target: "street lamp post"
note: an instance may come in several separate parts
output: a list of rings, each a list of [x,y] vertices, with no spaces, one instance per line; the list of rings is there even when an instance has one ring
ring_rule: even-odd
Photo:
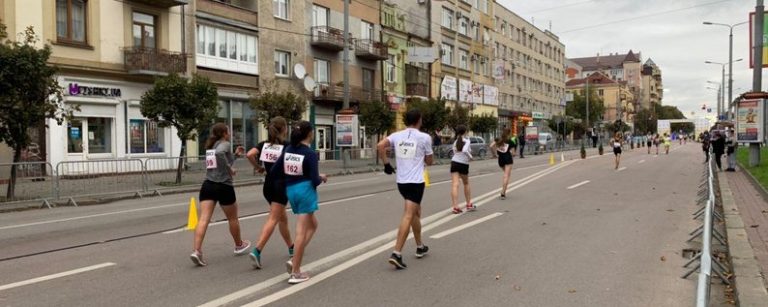
[[[716,82],[712,81],[707,81],[707,83],[718,86],[716,89],[714,88],[711,89],[717,90],[717,109],[718,115],[719,117],[719,112],[724,90],[723,89],[723,84],[721,83]]]
[[[710,64],[721,65],[722,77],[721,86],[722,84],[722,90],[721,94],[720,101],[717,106],[717,110],[718,120],[720,120],[720,116],[724,113],[726,109],[725,98],[725,67],[727,64],[730,68],[732,65],[732,63],[741,61],[744,59],[740,58],[739,59],[731,61],[727,63],[716,62],[710,61],[705,61],[705,64]],[[730,87],[732,86],[732,78],[729,74],[729,86],[728,84],[729,92],[729,103],[728,108],[730,111],[730,98],[731,100],[730,94],[732,91]]]
[[[733,118],[733,114],[734,113],[730,112],[732,105],[733,100],[732,96],[733,92],[732,90],[733,80],[732,73],[733,75],[732,69],[733,57],[733,28],[737,26],[746,24],[749,22],[742,22],[734,24],[728,25],[730,24],[707,22],[706,21],[702,23],[705,25],[712,25],[728,27],[729,29],[729,68],[728,91],[728,108],[731,120]]]

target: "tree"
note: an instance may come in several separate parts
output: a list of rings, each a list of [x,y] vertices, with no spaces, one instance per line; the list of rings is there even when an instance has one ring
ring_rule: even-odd
[[[424,100],[414,99],[406,102],[407,110],[416,109],[420,111],[422,116],[422,123],[421,130],[429,132],[441,130],[446,126],[446,120],[449,114],[449,110],[445,106],[444,100],[440,99],[434,99]]]
[[[395,113],[390,108],[387,103],[380,101],[371,101],[373,102],[361,103],[360,106],[360,122],[365,124],[366,133],[369,135],[375,135],[377,143],[379,141],[381,136],[393,128],[395,120]],[[378,151],[376,151],[376,165],[379,161],[378,156]]]
[[[567,104],[566,109],[566,115],[570,116],[577,119],[581,119],[583,128],[590,128],[588,127],[583,127],[587,123],[583,122],[586,118],[586,114],[587,100],[585,96],[578,92],[575,92],[573,101]],[[597,94],[594,88],[589,88],[589,125],[594,126],[603,115],[605,110],[603,101]]]
[[[257,111],[255,117],[257,121],[267,127],[271,119],[278,116],[284,117],[290,123],[301,120],[302,116],[306,110],[307,106],[305,99],[301,96],[287,90],[281,91],[275,86],[265,84],[261,87],[269,89],[260,93],[255,98],[251,99],[250,104],[253,109]]]
[[[68,105],[63,102],[61,91],[56,79],[57,68],[47,64],[52,52],[50,45],[46,44],[41,48],[34,47],[39,40],[31,26],[26,29],[20,41],[12,41],[8,39],[5,26],[0,22],[0,81],[0,114],[0,142],[5,142],[14,152],[12,161],[17,164],[20,160],[22,152],[32,141],[27,132],[30,127],[44,123],[46,119],[54,119],[60,126],[66,119],[71,117],[74,111],[80,108],[75,105]],[[10,200],[15,198],[15,192],[17,169],[15,164],[11,167],[10,181],[7,190],[6,197]]]
[[[563,136],[563,139],[572,132],[573,132],[577,125],[573,120],[573,119],[567,116],[553,116],[548,122],[548,127],[553,131]]]
[[[143,116],[158,123],[159,127],[174,127],[182,144],[180,151],[177,170],[176,183],[181,183],[181,174],[187,141],[196,137],[198,131],[206,129],[215,119],[218,113],[217,92],[217,87],[206,78],[195,74],[190,81],[175,74],[164,77],[160,77],[156,79],[153,87],[142,95],[140,109]]]
[[[657,117],[653,114],[652,110],[647,109],[643,108],[636,113],[634,117],[634,122],[637,132],[644,134],[651,133],[656,133],[657,129],[656,124]]]
[[[489,133],[496,130],[498,126],[498,118],[490,114],[485,113],[481,115],[472,115],[470,121],[471,130],[474,132],[484,136]]]
[[[470,116],[468,108],[464,107],[457,103],[454,108],[449,108],[449,113],[446,119],[446,126],[450,128],[455,132],[457,127],[461,125],[469,126],[470,122]]]

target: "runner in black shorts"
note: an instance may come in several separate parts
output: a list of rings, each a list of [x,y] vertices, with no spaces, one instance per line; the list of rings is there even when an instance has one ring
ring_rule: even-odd
[[[470,141],[465,135],[467,128],[463,125],[459,125],[456,129],[456,140],[453,145],[453,152],[454,152],[451,163],[450,171],[452,178],[452,188],[451,192],[452,202],[452,213],[457,214],[462,213],[462,209],[458,207],[458,192],[460,180],[463,184],[464,188],[464,193],[466,204],[466,211],[472,211],[476,209],[471,202],[469,179],[468,177],[469,169],[469,163],[472,158],[471,152]]]
[[[236,173],[231,167],[236,157],[242,155],[244,150],[242,147],[238,147],[234,157],[231,151],[229,128],[224,123],[217,123],[212,128],[211,135],[206,142],[206,178],[201,188],[199,196],[201,211],[199,222],[195,230],[193,252],[189,257],[196,265],[201,266],[207,265],[203,258],[201,247],[217,201],[228,220],[230,232],[234,240],[235,245],[234,254],[239,255],[245,254],[250,246],[250,242],[241,239],[240,227],[238,217],[238,208],[232,178]]]
[[[622,151],[622,141],[623,143],[622,137],[620,132],[616,132],[614,137],[612,141],[613,152],[615,156],[615,169],[618,169],[621,157]]]
[[[250,150],[246,155],[249,161],[259,173],[267,172],[263,186],[263,194],[270,207],[269,217],[263,226],[260,237],[250,255],[254,268],[259,269],[262,267],[261,258],[261,253],[272,234],[276,226],[278,225],[280,233],[288,248],[289,257],[293,256],[294,248],[287,222],[286,207],[288,201],[284,182],[272,179],[272,176],[268,175],[272,167],[282,154],[287,145],[285,138],[287,134],[287,121],[282,117],[275,117],[270,122],[268,129],[269,137],[267,141],[259,143],[256,147]]]
[[[492,151],[498,156],[498,166],[504,170],[501,194],[500,196],[502,200],[506,198],[506,192],[510,178],[513,162],[513,156],[514,152],[512,149],[514,143],[510,140],[511,130],[507,128],[503,130],[501,138],[499,138],[491,145]]]
[[[403,261],[401,253],[403,247],[411,229],[413,230],[414,239],[417,245],[416,257],[420,258],[427,254],[429,248],[423,244],[421,234],[421,203],[425,187],[424,172],[424,166],[433,164],[432,138],[427,134],[419,131],[422,121],[420,112],[414,108],[405,113],[406,129],[392,134],[378,143],[379,156],[385,166],[385,173],[390,174],[394,173],[394,169],[389,162],[388,151],[393,149],[397,165],[397,176],[398,189],[405,200],[404,212],[399,227],[395,248],[388,261],[398,269],[403,269],[407,267]]]

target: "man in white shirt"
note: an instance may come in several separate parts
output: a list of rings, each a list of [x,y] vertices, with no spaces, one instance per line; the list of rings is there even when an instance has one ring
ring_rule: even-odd
[[[390,174],[394,173],[394,169],[389,162],[387,154],[388,149],[394,150],[397,168],[396,179],[399,191],[405,201],[405,206],[398,232],[395,248],[388,261],[398,269],[403,269],[407,267],[403,261],[401,253],[403,247],[411,229],[413,230],[415,241],[417,245],[416,257],[420,258],[427,254],[429,248],[423,244],[421,237],[421,203],[425,188],[424,171],[425,165],[432,165],[433,161],[432,140],[428,134],[419,131],[422,123],[421,113],[414,109],[408,111],[405,115],[406,129],[392,134],[378,143],[379,156],[385,166],[385,173]]]

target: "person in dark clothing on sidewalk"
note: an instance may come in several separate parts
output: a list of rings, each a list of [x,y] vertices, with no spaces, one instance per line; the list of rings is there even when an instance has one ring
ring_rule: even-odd
[[[526,143],[525,134],[523,133],[522,132],[518,138],[518,141],[520,156],[521,159],[524,158],[524,150]]]
[[[721,132],[716,132],[712,141],[712,147],[715,160],[716,163],[719,170],[722,171],[721,161],[721,157],[725,152],[725,138],[719,133]]]
[[[705,156],[705,160],[704,163],[710,162],[709,161],[709,155],[708,155],[710,147],[710,139],[709,134],[708,132],[704,132],[701,136],[702,148],[703,151]]]

